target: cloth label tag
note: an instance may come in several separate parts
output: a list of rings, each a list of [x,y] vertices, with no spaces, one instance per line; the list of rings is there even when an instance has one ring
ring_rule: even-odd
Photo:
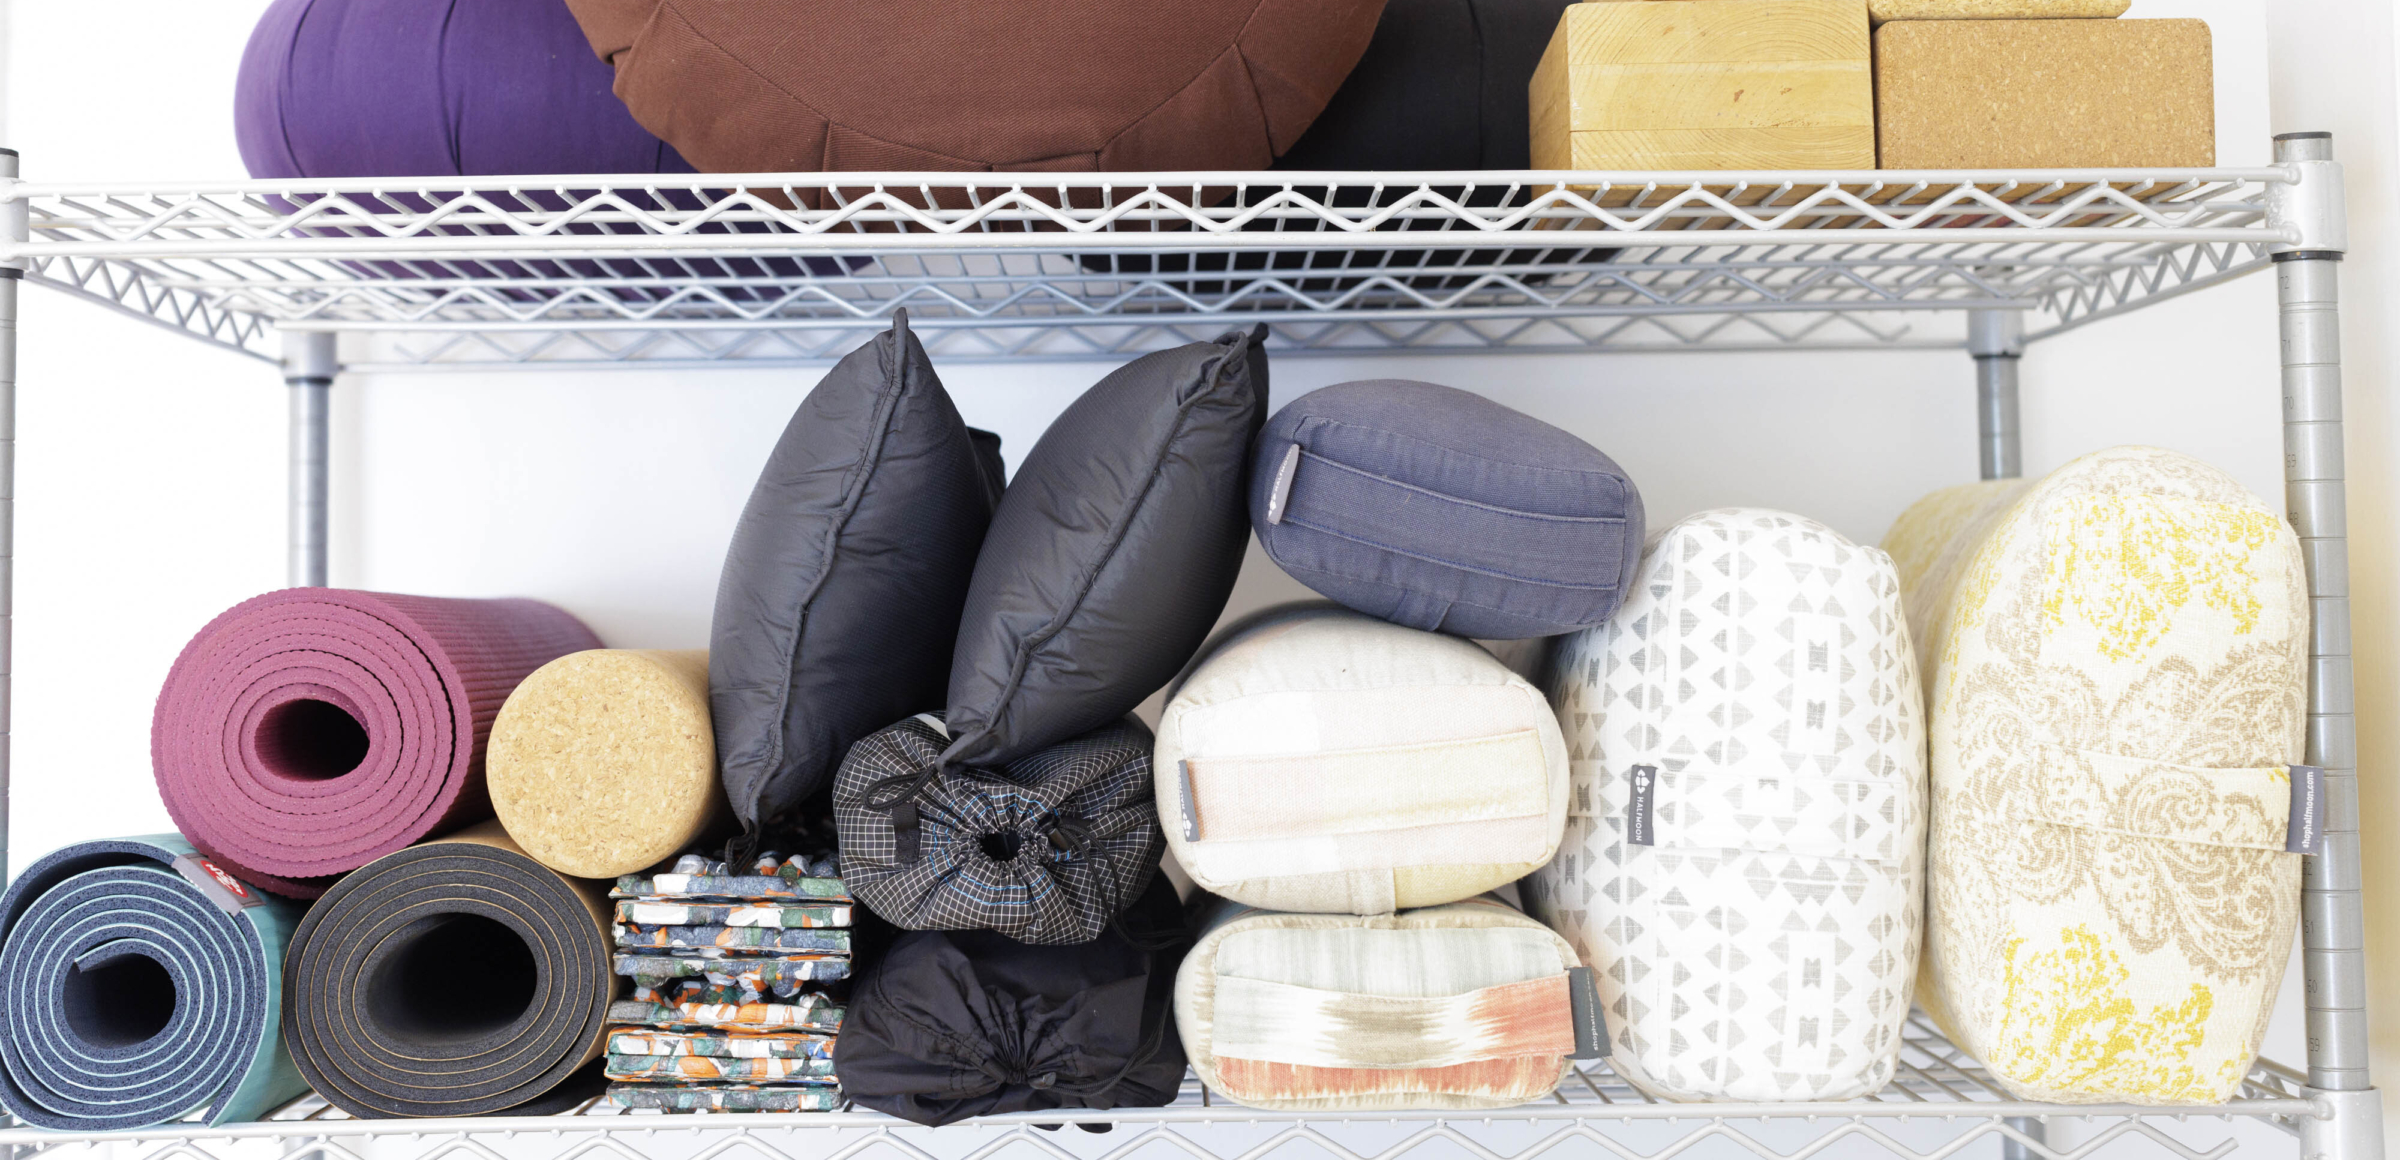
[[[1574,1024],[1575,1051],[1569,1058],[1581,1060],[1605,1057],[1611,1052],[1605,1022],[1605,1016],[1597,994],[1595,978],[1590,968],[1578,966],[1568,971],[1571,1017]]]
[[[2289,819],[2287,825],[2286,852],[2310,855],[2322,854],[2323,830],[2325,809],[2323,799],[2323,771],[2319,766],[2293,765],[2288,767],[2291,794]]]
[[[207,859],[190,854],[177,856],[170,864],[206,897],[226,913],[238,916],[242,910],[265,905],[266,900],[256,891]]]
[[[1196,815],[1194,791],[1189,760],[1179,760],[1178,764],[1180,821],[1182,832],[1187,841],[1196,842],[1200,840]]]
[[[1627,816],[1627,842],[1650,847],[1655,844],[1654,833],[1653,799],[1657,775],[1656,766],[1636,765],[1630,770],[1631,786]]]
[[[1284,516],[1302,452],[1301,447],[1296,443],[1289,447],[1276,473],[1267,506],[1267,520],[1270,525],[1280,524]]]

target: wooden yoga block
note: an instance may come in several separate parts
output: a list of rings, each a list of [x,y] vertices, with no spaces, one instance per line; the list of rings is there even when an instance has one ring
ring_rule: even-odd
[[[1583,3],[1567,8],[1531,83],[1532,156],[1535,167],[1584,170],[1869,169],[1875,160],[1867,0],[1673,0],[1666,2]]]
[[[2214,164],[2213,74],[2209,28],[2198,19],[1892,21],[1874,32],[1879,162],[1886,169],[1961,168],[2205,167]]]
[[[2112,18],[2122,15],[2130,6],[2131,0],[1868,0],[1871,19],[1878,24],[1894,20],[2037,19],[2086,18]]]

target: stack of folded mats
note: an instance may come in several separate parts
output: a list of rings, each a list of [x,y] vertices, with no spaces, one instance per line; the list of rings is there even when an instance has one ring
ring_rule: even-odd
[[[745,868],[686,854],[666,874],[622,876],[610,894],[615,901],[616,971],[634,982],[632,995],[612,1005],[605,1053],[610,1102],[618,1107],[672,1111],[825,1111],[841,1104],[831,1058],[843,1013],[823,988],[850,975],[852,904],[832,856],[784,858],[769,852]]]

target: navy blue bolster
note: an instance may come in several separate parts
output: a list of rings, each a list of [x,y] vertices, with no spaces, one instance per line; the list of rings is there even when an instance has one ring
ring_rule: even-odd
[[[1598,590],[1615,589],[1621,576],[1625,527],[1622,517],[1563,515],[1525,511],[1448,494],[1353,467],[1304,447],[1279,520],[1395,553],[1475,573],[1552,586]]]

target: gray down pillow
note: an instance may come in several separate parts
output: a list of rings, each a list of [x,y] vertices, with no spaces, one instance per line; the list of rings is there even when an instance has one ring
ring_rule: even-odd
[[[1274,414],[1259,437],[1249,493],[1250,520],[1267,555],[1297,580],[1349,607],[1405,626],[1478,638],[1513,639],[1561,634],[1603,623],[1616,611],[1633,577],[1644,542],[1644,506],[1631,480],[1606,454],[1562,430],[1469,392],[1420,381],[1372,380],[1333,385],[1303,396]]]
[[[977,559],[950,671],[945,766],[1009,763],[1122,718],[1180,670],[1222,612],[1242,561],[1248,528],[1244,499],[1251,445],[1263,422],[1268,384],[1264,327],[1141,357],[1107,376],[1061,413],[1027,455],[1004,494]]]
[[[806,397],[775,447],[737,524],[721,576],[711,632],[710,695],[718,759],[727,797],[751,836],[827,786],[853,742],[904,717],[941,707],[959,618],[976,558],[1002,487],[998,437],[966,427],[908,324],[905,311],[896,311],[892,328],[842,359]]]

